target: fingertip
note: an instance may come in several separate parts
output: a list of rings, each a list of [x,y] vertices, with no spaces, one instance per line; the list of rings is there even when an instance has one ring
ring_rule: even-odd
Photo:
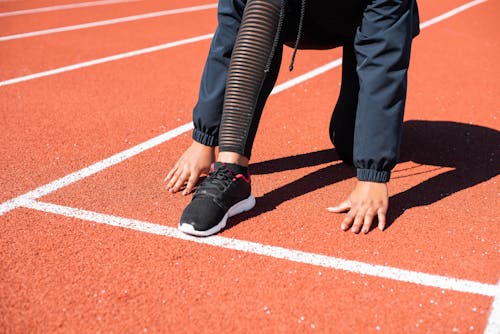
[[[190,177],[188,179],[185,190],[185,194],[187,195],[191,193],[196,185],[196,184],[199,179],[199,174],[195,173],[191,173]]]
[[[194,186],[192,182],[189,179],[188,182],[187,182],[183,192],[183,195],[187,195],[191,193],[193,190],[193,186]]]
[[[172,192],[174,193],[178,193],[181,189],[181,185],[177,183],[173,186],[172,187]]]
[[[379,211],[378,214],[378,219],[379,223],[378,226],[381,231],[384,231],[386,226],[386,216],[385,212]]]
[[[355,223],[354,223],[351,229],[352,232],[356,234],[359,234],[361,231],[361,227]]]

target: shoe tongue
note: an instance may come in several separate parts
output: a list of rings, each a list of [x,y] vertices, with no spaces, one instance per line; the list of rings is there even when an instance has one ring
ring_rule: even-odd
[[[242,174],[247,176],[248,168],[237,164],[227,163],[218,162],[214,162],[213,166],[213,170],[216,170],[220,168],[227,168],[234,175]]]

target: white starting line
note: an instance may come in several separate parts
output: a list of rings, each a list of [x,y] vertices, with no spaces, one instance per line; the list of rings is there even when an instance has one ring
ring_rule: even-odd
[[[285,260],[360,274],[442,289],[494,297],[500,293],[498,286],[474,281],[453,278],[419,272],[380,265],[376,265],[357,261],[342,259],[330,256],[290,249],[220,236],[219,235],[202,238],[189,236],[181,232],[176,228],[128,218],[121,217],[65,206],[37,201],[24,201],[23,207],[53,214],[124,228],[141,232],[159,235],[213,246]]]

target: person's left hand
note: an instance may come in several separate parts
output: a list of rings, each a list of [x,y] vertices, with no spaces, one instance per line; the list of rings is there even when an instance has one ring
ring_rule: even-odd
[[[386,183],[381,183],[362,181],[358,181],[355,188],[346,200],[334,207],[327,208],[328,211],[337,213],[348,212],[341,225],[342,230],[346,231],[350,228],[352,232],[357,233],[361,232],[368,233],[375,218],[378,217],[378,226],[380,230],[384,229],[386,222],[386,215],[388,208],[388,191]]]

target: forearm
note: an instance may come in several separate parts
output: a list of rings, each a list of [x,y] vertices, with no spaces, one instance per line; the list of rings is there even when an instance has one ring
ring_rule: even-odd
[[[412,40],[415,33],[415,2],[410,0],[386,1],[379,0],[373,2],[366,8],[361,26],[356,33],[355,47],[360,88],[359,93],[354,139],[354,164],[357,168],[358,179],[362,181],[385,182],[389,181],[391,171],[394,167],[398,160],[407,88],[407,75],[409,64]]]

